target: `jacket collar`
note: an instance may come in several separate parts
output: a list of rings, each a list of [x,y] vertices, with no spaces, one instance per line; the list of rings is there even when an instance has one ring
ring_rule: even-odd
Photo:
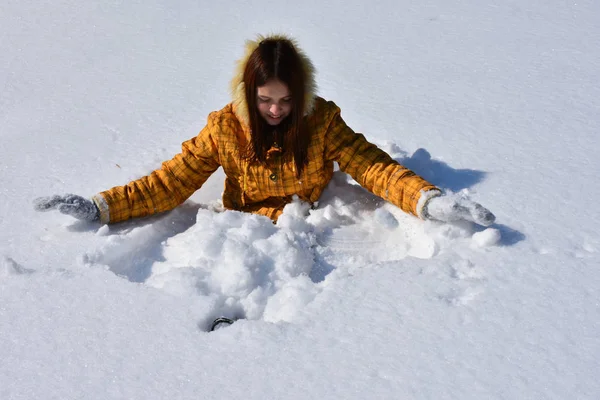
[[[314,109],[314,101],[316,94],[315,71],[313,64],[303,51],[299,47],[295,39],[283,34],[274,34],[266,36],[258,35],[255,40],[247,40],[245,46],[245,51],[243,57],[237,61],[234,75],[231,81],[230,86],[233,103],[233,109],[239,121],[249,127],[249,118],[248,107],[245,96],[245,86],[243,80],[243,73],[249,58],[259,45],[262,40],[271,39],[285,40],[291,43],[296,50],[301,60],[306,77],[304,105],[305,114],[309,114]]]

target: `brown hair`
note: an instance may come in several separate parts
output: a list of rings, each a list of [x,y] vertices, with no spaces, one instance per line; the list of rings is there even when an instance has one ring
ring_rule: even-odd
[[[246,152],[247,157],[266,163],[267,152],[272,144],[272,132],[276,131],[280,137],[284,157],[293,157],[298,177],[307,162],[308,154],[308,144],[309,138],[303,122],[304,110],[306,72],[303,68],[303,64],[296,50],[290,41],[283,39],[264,39],[250,56],[244,70],[243,79],[251,133],[251,142]],[[276,79],[287,85],[292,99],[292,109],[289,116],[277,126],[269,126],[259,114],[257,107],[257,87],[265,85],[270,79]]]

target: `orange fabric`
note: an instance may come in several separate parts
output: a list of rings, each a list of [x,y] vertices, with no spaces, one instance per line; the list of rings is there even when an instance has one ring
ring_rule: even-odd
[[[422,190],[438,189],[395,161],[386,153],[347,126],[340,115],[340,109],[332,102],[316,97],[313,111],[305,117],[310,136],[308,163],[299,179],[296,175],[295,166],[291,159],[282,157],[277,149],[270,150],[267,165],[256,162],[248,162],[240,156],[241,150],[247,145],[250,133],[246,125],[241,122],[232,103],[221,110],[210,114],[205,128],[194,138],[183,143],[182,152],[170,160],[163,163],[161,168],[142,178],[123,186],[115,187],[101,193],[94,198],[100,209],[102,222],[115,222],[169,210],[182,203],[204,184],[208,178],[217,168],[222,167],[226,175],[223,205],[228,209],[257,213],[276,220],[293,195],[312,203],[318,200],[333,174],[334,162],[338,162],[341,170],[349,174],[361,185],[373,193],[396,205],[406,212],[417,215],[417,205]]]

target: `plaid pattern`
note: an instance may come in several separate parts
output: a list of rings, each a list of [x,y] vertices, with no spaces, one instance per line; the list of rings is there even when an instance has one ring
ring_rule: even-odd
[[[422,191],[438,189],[395,161],[386,153],[367,141],[363,135],[356,133],[346,125],[340,114],[340,109],[332,102],[316,97],[313,111],[305,117],[310,136],[308,163],[299,179],[292,159],[282,156],[279,148],[272,148],[268,153],[267,163],[249,162],[241,157],[241,152],[248,143],[250,135],[247,125],[242,123],[234,105],[230,103],[221,110],[210,114],[205,128],[194,138],[182,143],[182,152],[170,160],[163,163],[161,168],[142,178],[123,186],[115,187],[93,197],[100,209],[102,222],[116,222],[169,210],[182,203],[204,184],[208,178],[217,168],[222,167],[226,175],[223,203],[224,208],[260,214],[276,220],[294,195],[307,202],[316,202],[333,175],[334,162],[338,162],[341,170],[349,174],[361,185],[373,193],[396,205],[406,212],[419,215],[418,206]]]

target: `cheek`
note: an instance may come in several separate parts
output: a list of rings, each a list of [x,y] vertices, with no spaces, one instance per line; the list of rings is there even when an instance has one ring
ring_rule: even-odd
[[[283,113],[287,115],[291,112],[292,108],[292,105],[290,104],[286,104],[282,106]]]
[[[262,103],[258,103],[257,106],[257,108],[261,114],[265,114],[268,110],[269,109],[268,104]]]

